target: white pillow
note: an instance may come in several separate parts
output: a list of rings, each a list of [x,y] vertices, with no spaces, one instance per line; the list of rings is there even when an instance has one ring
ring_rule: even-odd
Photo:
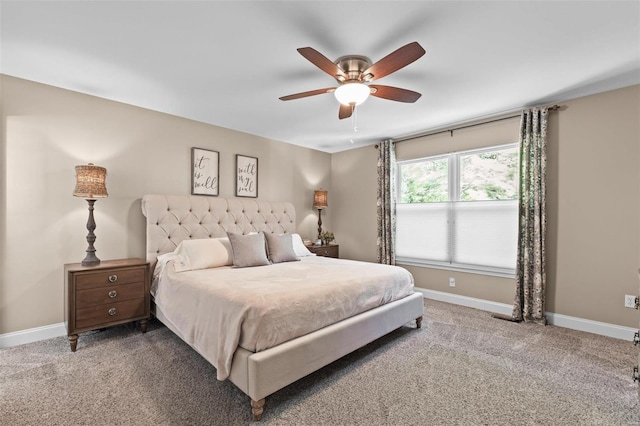
[[[179,245],[174,252],[179,256],[175,261],[175,268],[176,272],[225,266],[229,266],[233,264],[233,254],[230,242],[228,238],[206,238],[204,239],[197,239],[183,240]]]
[[[293,249],[297,257],[314,256],[316,255],[310,252],[304,244],[300,235],[296,233],[292,234],[292,241]]]

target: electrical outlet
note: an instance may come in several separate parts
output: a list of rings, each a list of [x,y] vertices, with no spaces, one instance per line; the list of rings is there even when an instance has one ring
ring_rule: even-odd
[[[449,286],[451,287],[455,287],[455,278],[453,277],[449,277]]]
[[[636,308],[636,296],[632,295],[625,295],[624,304],[625,307],[628,308]]]

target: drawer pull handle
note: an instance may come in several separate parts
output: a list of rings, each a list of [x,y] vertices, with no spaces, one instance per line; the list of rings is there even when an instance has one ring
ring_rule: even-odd
[[[114,316],[115,315],[117,311],[116,308],[113,307],[108,310],[108,314],[111,316]]]
[[[116,274],[115,274],[108,276],[108,281],[111,283],[113,283],[117,281],[118,277]]]
[[[639,381],[640,381],[640,376],[638,372],[638,366],[636,366],[633,368],[633,372],[632,377],[634,382]]]
[[[634,335],[633,342],[634,346],[640,344],[640,330],[638,331],[636,331]]]
[[[109,290],[108,296],[113,299],[114,298],[117,296],[117,291],[115,290],[111,290],[110,292]]]

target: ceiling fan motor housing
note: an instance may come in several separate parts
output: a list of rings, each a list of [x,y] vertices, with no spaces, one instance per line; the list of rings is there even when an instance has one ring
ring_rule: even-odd
[[[346,79],[342,76],[334,76],[341,83],[347,81],[354,80],[359,82],[364,81],[368,81],[368,79],[361,78],[361,74],[371,66],[372,64],[371,60],[366,56],[354,55],[349,55],[338,58],[334,63],[342,70],[343,70],[347,77]]]

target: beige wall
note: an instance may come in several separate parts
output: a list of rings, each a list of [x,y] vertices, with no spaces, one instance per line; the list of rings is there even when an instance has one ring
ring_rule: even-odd
[[[335,217],[333,221],[334,233],[336,237],[336,243],[340,244],[340,257],[358,260],[375,262],[377,253],[376,247],[377,233],[377,209],[376,205],[377,197],[377,151],[372,145],[332,155],[332,189],[329,195]]]
[[[297,209],[298,231],[306,238],[316,236],[317,216],[312,206],[313,189],[331,187],[331,155],[324,153],[77,93],[1,75],[2,137],[0,173],[0,334],[63,322],[63,263],[80,262],[85,256],[88,212],[86,201],[72,196],[75,181],[74,166],[91,162],[107,168],[108,198],[97,200],[95,207],[97,256],[102,259],[144,257],[145,229],[139,201],[145,193],[189,194],[190,190],[190,147],[199,147],[220,151],[220,197],[233,197],[235,153],[259,157],[259,199],[292,201]],[[323,221],[329,230],[334,216],[331,205]]]
[[[549,244],[551,248],[548,255],[549,268],[548,311],[632,327],[638,327],[638,312],[623,306],[624,294],[637,295],[639,285],[637,273],[640,262],[640,200],[638,196],[640,184],[640,85],[565,102],[567,109],[551,115],[549,126],[550,135],[549,160]]]
[[[547,311],[597,321],[631,327],[638,326],[638,312],[623,306],[624,294],[638,294],[638,278],[636,272],[640,264],[640,85],[563,102],[567,109],[550,113],[548,159],[548,235],[547,252],[548,266]],[[367,260],[375,259],[375,217],[376,153],[371,146],[332,155],[332,171],[333,193],[345,206],[336,206],[338,217],[334,224],[344,257]],[[519,120],[515,119],[454,132],[454,137],[444,134],[396,144],[398,160],[469,148],[475,146],[517,140]],[[407,267],[413,273],[418,287],[510,304],[512,304],[514,280],[419,267]],[[447,287],[449,276],[456,277],[456,288]],[[373,228],[362,225],[374,223]]]

